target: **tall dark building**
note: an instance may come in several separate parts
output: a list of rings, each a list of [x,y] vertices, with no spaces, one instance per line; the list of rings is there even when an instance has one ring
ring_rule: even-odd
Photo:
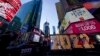
[[[56,34],[56,30],[54,25],[53,27],[53,32],[54,36]]]
[[[50,23],[46,22],[44,24],[44,30],[45,36],[49,36],[50,35],[50,31],[49,24]]]
[[[64,11],[64,14],[66,14],[66,12],[76,9],[80,7],[82,7],[83,0],[60,0],[62,7]]]
[[[31,31],[34,26],[38,28],[40,28],[40,20],[42,8],[42,0],[33,0],[29,2],[24,4],[23,5],[20,10],[18,14],[18,15],[22,20],[23,23],[22,24],[21,29],[26,28],[28,28],[24,30],[27,31]]]

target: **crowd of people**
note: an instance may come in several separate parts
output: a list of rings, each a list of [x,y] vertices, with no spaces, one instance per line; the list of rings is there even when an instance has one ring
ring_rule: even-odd
[[[43,37],[42,41],[39,41],[42,43],[37,42],[39,43],[31,43],[30,40],[28,44],[27,42],[27,46],[30,46],[26,48],[25,49],[26,46],[26,44],[23,48],[23,46],[18,48],[21,50],[19,50],[17,49],[15,49],[15,53],[16,53],[17,50],[18,50],[19,53],[23,51],[20,51],[24,49],[26,50],[32,48],[32,53],[35,54],[40,55],[37,53],[42,53],[44,55],[48,53],[49,53],[50,50],[61,49],[63,50],[64,49],[78,48],[82,48],[80,47],[85,48],[94,48],[93,44],[94,44],[95,41],[87,36],[86,34],[81,34],[79,35],[69,35],[71,36],[65,35],[55,35],[53,36],[54,38],[53,44],[51,45],[53,45],[51,49],[50,48],[51,42],[50,44],[51,38],[51,36],[41,37],[42,39]],[[8,52],[7,48],[13,40],[14,41],[16,42],[16,40],[20,40],[20,37],[22,39],[20,35],[22,34],[19,33],[10,31],[6,31],[4,34],[0,34],[0,56],[8,56],[9,54],[9,50]],[[14,51],[14,49],[10,50],[13,52],[11,53],[14,53]],[[26,36],[29,37],[31,36]],[[13,54],[14,56],[15,54]]]
[[[0,56],[2,55],[2,56],[6,55],[7,51],[7,49],[6,49],[9,45],[11,41],[15,40],[18,36],[19,35],[15,32],[9,31],[4,32],[6,33],[0,34]]]

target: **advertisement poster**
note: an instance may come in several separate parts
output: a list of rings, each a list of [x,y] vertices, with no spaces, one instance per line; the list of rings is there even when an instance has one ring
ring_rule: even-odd
[[[13,20],[12,19],[15,15],[18,10],[21,6],[21,4],[20,0],[9,0],[11,1],[7,0],[0,0],[0,16],[4,18],[9,22]]]
[[[89,33],[87,34],[92,33],[100,32],[100,24],[97,20],[93,19],[92,20],[88,20],[83,22],[82,20],[82,22],[72,23],[66,30],[67,33],[70,34],[74,34],[85,33]]]
[[[74,10],[66,13],[65,17],[64,17],[68,22],[72,23],[82,21],[90,19],[93,19],[94,17],[87,9],[83,8],[79,8],[79,9]],[[87,15],[88,15],[88,16],[87,17]]]

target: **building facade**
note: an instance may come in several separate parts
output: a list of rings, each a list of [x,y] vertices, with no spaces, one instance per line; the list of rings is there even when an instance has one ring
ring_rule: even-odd
[[[64,16],[64,11],[62,7],[61,2],[57,2],[59,3],[56,3],[56,8],[58,16],[58,20],[61,22]]]
[[[27,32],[31,31],[34,26],[38,28],[40,28],[40,22],[41,18],[40,20],[42,8],[42,0],[33,0],[29,2],[24,4],[23,5],[19,11],[20,12],[16,15],[19,16],[22,20],[21,21],[22,23],[21,30]],[[25,30],[22,29],[26,28],[25,29]]]
[[[60,34],[62,29],[61,26],[61,22],[63,21],[64,17],[64,13],[65,13],[63,8],[61,2],[57,2],[56,4],[56,8],[58,16],[59,23],[58,21],[58,24],[59,32]]]

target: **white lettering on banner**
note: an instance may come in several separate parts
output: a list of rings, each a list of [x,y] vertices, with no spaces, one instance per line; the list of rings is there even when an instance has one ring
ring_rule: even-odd
[[[96,24],[94,21],[87,21],[87,22],[75,24],[76,27],[81,28],[81,30],[85,31],[88,30],[92,30],[96,29],[95,23]]]
[[[4,7],[5,10],[9,8],[14,8],[8,3],[6,3],[2,2],[1,4],[0,2],[0,6]]]
[[[27,49],[23,49],[22,48],[21,53],[30,53],[32,50],[32,48],[25,48]]]
[[[87,30],[91,30],[96,29],[96,26],[95,25],[92,25],[88,26],[84,26],[80,28],[85,31]]]
[[[6,15],[0,12],[0,16],[4,17],[5,19]]]

